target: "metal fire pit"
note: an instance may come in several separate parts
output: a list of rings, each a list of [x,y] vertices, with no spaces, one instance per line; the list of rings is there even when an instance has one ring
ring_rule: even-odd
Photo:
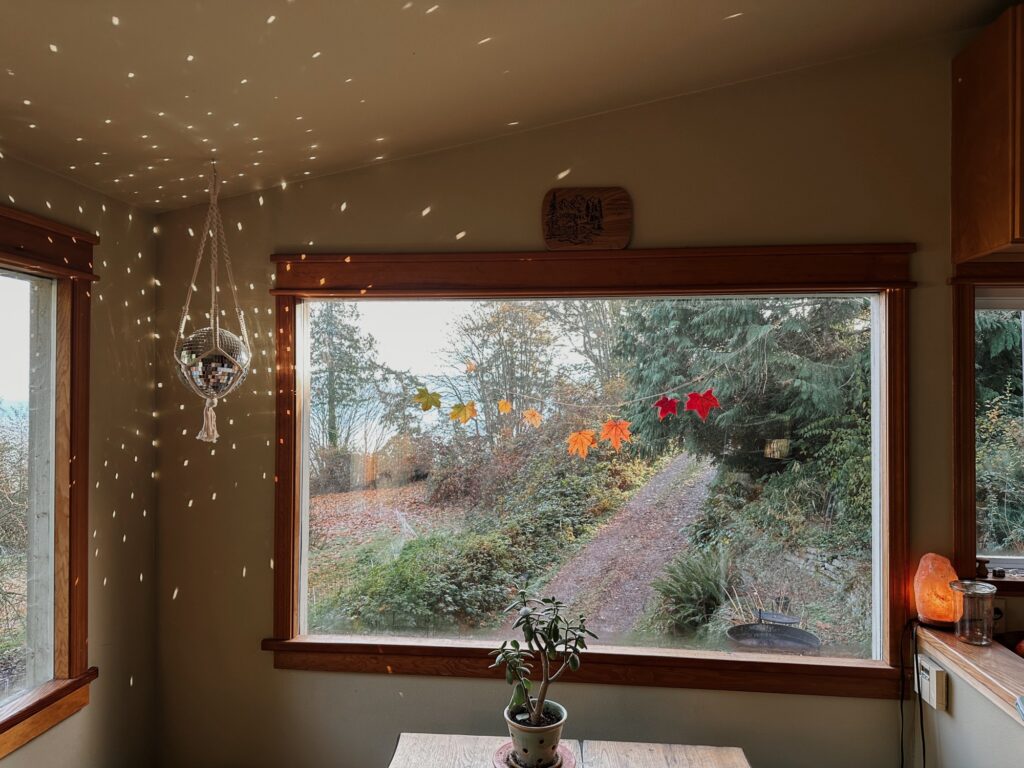
[[[742,647],[783,652],[815,653],[820,650],[821,640],[816,636],[793,625],[799,623],[799,619],[779,613],[764,611],[758,611],[759,622],[730,627],[727,631],[727,635],[733,642]]]

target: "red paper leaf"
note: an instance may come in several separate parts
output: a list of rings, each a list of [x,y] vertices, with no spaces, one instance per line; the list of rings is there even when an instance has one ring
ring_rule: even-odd
[[[695,410],[703,422],[706,420],[710,412],[713,408],[720,408],[720,403],[713,393],[713,389],[709,389],[703,393],[693,392],[688,394],[685,410]]]
[[[662,396],[659,400],[654,403],[653,407],[657,408],[659,420],[663,420],[667,415],[677,415],[677,409],[678,399],[666,396]]]

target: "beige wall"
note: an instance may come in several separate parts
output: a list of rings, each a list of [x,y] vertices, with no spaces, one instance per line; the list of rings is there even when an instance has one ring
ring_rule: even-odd
[[[242,394],[221,405],[222,438],[214,453],[193,438],[200,422],[200,404],[174,381],[167,352],[197,242],[185,230],[201,225],[198,207],[161,217],[158,371],[164,387],[158,391],[160,449],[159,596],[161,751],[167,766],[384,766],[401,730],[499,733],[505,687],[497,682],[276,671],[258,643],[271,632],[273,419],[269,254],[280,249],[360,251],[541,248],[538,211],[542,196],[563,169],[572,169],[564,184],[622,184],[631,191],[636,207],[635,246],[900,241],[918,242],[912,307],[912,553],[951,548],[948,251],[949,163],[949,61],[958,41],[949,38],[906,48],[316,180],[268,191],[225,201],[223,209],[244,299],[260,335],[255,342],[260,369]],[[566,684],[558,697],[571,708],[571,736],[740,744],[759,768],[895,765],[899,746],[895,702]]]
[[[65,768],[71,765],[136,768],[150,763],[155,737],[156,671],[155,604],[156,508],[155,484],[150,475],[155,467],[153,404],[154,308],[153,281],[156,259],[152,217],[56,176],[7,158],[0,161],[0,202],[99,234],[102,242],[94,251],[95,270],[101,278],[93,290],[90,419],[90,505],[89,661],[100,668],[100,677],[92,686],[89,707],[4,760],[4,768]]]
[[[1024,721],[1008,715],[986,699],[962,677],[946,664],[945,669],[950,673],[948,690],[949,704],[947,711],[939,712],[926,706],[924,718],[928,766],[932,768],[1019,768],[1024,762]]]

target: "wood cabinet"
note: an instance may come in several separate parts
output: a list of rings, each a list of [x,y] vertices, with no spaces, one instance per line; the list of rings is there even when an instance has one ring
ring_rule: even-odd
[[[1022,110],[1024,106],[1024,53],[1022,32],[1024,17],[1021,6],[1013,6],[975,36],[963,51],[954,58],[952,69],[952,162],[951,241],[953,262],[958,263],[1000,254],[1024,253],[1023,161]]]

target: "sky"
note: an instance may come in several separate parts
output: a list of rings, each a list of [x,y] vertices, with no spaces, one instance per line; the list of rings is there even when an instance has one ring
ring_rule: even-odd
[[[29,293],[30,283],[26,280],[16,278],[0,272],[0,326],[3,330],[2,336],[3,348],[3,364],[0,364],[0,401],[23,402],[28,400],[29,322]]]
[[[406,300],[361,301],[359,308],[362,320],[359,326],[377,340],[380,361],[389,367],[398,370],[407,370],[419,377],[436,374],[447,367],[443,352],[448,339],[447,327],[458,317],[472,307],[472,301]]]

